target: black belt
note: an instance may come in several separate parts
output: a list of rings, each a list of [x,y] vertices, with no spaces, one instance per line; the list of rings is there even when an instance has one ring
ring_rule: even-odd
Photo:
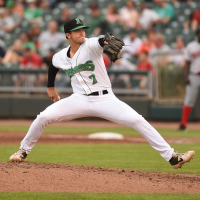
[[[99,94],[100,96],[99,91],[95,92],[94,92],[87,95],[87,94],[84,95],[88,96],[99,96]],[[108,94],[108,91],[107,90],[103,90],[102,93],[103,95]]]

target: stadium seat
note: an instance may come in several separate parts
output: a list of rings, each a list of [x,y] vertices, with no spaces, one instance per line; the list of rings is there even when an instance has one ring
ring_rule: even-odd
[[[54,21],[55,20],[61,19],[60,18],[60,13],[62,12],[61,9],[57,8],[54,8],[52,11]]]

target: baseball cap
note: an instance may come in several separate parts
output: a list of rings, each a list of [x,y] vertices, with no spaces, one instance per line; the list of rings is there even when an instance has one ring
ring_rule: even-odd
[[[73,18],[75,19],[68,20],[68,21],[64,23],[64,29],[65,33],[69,33],[71,31],[77,30],[82,28],[87,29],[85,28],[90,28],[88,27],[83,25],[83,21],[82,23],[81,19],[77,18]]]

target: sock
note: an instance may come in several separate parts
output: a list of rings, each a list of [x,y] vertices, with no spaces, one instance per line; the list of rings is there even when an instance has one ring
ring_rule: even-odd
[[[186,105],[183,106],[182,115],[181,124],[186,127],[188,120],[192,110],[192,107],[190,107]]]

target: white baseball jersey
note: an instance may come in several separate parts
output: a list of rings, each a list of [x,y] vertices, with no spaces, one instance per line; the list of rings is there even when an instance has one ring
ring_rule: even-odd
[[[190,73],[195,74],[200,72],[200,43],[197,42],[199,41],[193,41],[189,43],[186,48],[185,55],[185,59],[186,61],[190,61],[191,63],[190,69]]]
[[[98,37],[90,38],[90,39],[86,38],[85,41],[79,48],[73,57],[74,58],[69,58],[67,55],[70,46],[63,49],[54,55],[52,61],[53,65],[57,68],[63,69],[66,73],[71,79],[72,88],[74,93],[85,94],[89,94],[93,92],[111,88],[111,84],[109,79],[103,59],[102,52],[103,54],[103,48],[100,46]]]

